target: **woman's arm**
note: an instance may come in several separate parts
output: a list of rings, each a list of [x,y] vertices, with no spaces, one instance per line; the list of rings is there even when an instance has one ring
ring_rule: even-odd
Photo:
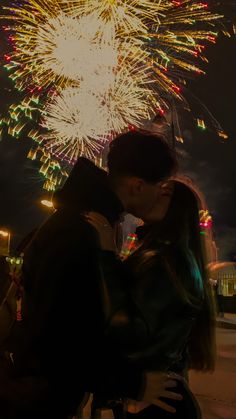
[[[122,366],[117,368],[123,377],[122,368],[124,367],[126,371],[125,376],[130,375],[126,372],[133,369],[133,373],[130,378],[140,373],[143,369],[138,368],[137,365],[131,365],[126,357],[127,353],[131,351],[136,350],[147,343],[149,339],[149,330],[144,317],[138,307],[129,290],[129,286],[132,274],[130,270],[120,259],[117,254],[114,237],[114,231],[106,218],[97,213],[89,213],[86,217],[87,221],[95,228],[99,235],[101,248],[98,259],[100,274],[100,296],[101,296],[105,325],[106,323],[105,332],[109,343],[113,342],[123,358]],[[140,395],[131,398],[142,400],[156,405],[170,412],[174,413],[175,409],[158,399],[161,397],[178,400],[181,400],[181,395],[168,391],[168,388],[177,386],[175,380],[182,379],[176,375],[174,377],[169,374],[163,372],[143,371],[143,383],[140,389]],[[129,378],[123,388],[128,385],[130,389]]]

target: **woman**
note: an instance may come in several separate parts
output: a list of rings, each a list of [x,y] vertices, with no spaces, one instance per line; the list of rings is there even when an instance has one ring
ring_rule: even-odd
[[[214,309],[210,285],[206,275],[199,225],[199,213],[198,200],[194,192],[182,182],[176,181],[169,181],[161,185],[160,195],[154,208],[145,216],[144,225],[137,230],[138,240],[138,248],[123,262],[130,273],[128,288],[147,325],[148,333],[148,339],[142,342],[135,342],[135,345],[128,345],[126,354],[130,361],[145,371],[173,371],[185,377],[188,369],[207,371],[214,370],[215,356]],[[171,417],[193,419],[201,417],[200,410],[186,383],[185,379],[173,390],[183,395],[183,400],[171,402],[176,411],[175,415],[165,412],[156,406],[129,401],[127,405],[128,415],[133,417],[135,411],[139,419],[144,419],[155,416],[159,418],[167,418]],[[90,213],[87,220],[97,229],[100,237],[101,246],[104,251],[115,251],[113,231],[108,227],[108,222],[98,214]],[[104,272],[108,271],[106,265]]]

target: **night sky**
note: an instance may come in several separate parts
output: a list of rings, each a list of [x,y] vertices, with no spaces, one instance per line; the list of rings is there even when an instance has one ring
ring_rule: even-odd
[[[191,89],[210,110],[228,134],[230,139],[224,141],[219,139],[216,134],[193,127],[186,120],[186,128],[182,129],[185,142],[183,149],[185,153],[184,171],[196,181],[205,194],[214,222],[214,228],[221,259],[227,259],[236,260],[236,37],[229,38],[220,36],[218,43],[208,49],[208,56],[210,63],[207,68],[207,76],[199,77],[190,84]],[[12,232],[14,245],[18,243],[24,235],[43,221],[48,215],[48,210],[40,205],[40,200],[47,196],[47,192],[42,189],[43,180],[38,173],[38,164],[27,159],[27,153],[32,144],[30,140],[22,138],[18,139],[6,136],[0,142],[0,227],[8,228]],[[11,84],[7,81],[5,69],[0,68],[0,111],[15,98],[16,93],[10,92]],[[227,14],[236,20],[236,13],[233,8],[227,7]],[[0,47],[0,58],[6,52],[1,42]]]

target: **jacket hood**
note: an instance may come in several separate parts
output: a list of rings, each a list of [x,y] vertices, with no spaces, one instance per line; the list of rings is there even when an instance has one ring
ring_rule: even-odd
[[[91,161],[84,157],[80,157],[77,161],[63,187],[54,194],[54,207],[58,210],[62,208],[72,208],[78,210],[79,212],[88,211],[95,211],[100,213],[106,217],[111,223],[118,221],[121,213],[124,211],[123,207],[119,199],[111,189],[109,185],[107,172],[99,168]]]

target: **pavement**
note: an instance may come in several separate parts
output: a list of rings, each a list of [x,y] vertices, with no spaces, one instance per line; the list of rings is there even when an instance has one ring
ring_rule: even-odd
[[[236,331],[236,314],[228,313],[221,317],[217,317],[216,322],[217,320],[217,326],[220,327],[230,329],[235,329]]]
[[[220,327],[217,327],[217,360],[216,369],[213,374],[190,372],[190,385],[200,404],[203,415],[203,419],[236,419],[236,315],[230,315],[226,314],[224,319],[220,318]],[[229,323],[234,326],[234,328],[228,328]],[[225,323],[226,327],[222,327]]]

